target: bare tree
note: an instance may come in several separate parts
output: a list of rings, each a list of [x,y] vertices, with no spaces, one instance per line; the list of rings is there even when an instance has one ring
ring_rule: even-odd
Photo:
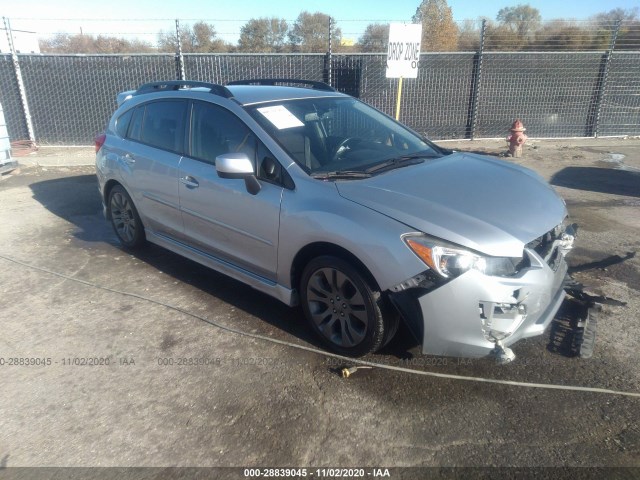
[[[200,21],[190,26],[186,24],[180,27],[180,40],[183,53],[214,53],[231,51],[233,47],[217,37],[217,33],[214,26],[205,22]],[[168,32],[160,31],[158,38],[158,49],[162,52],[175,52],[177,48],[176,32]]]
[[[249,20],[241,29],[238,45],[239,50],[245,52],[281,52],[286,50],[287,46],[286,39],[289,27],[285,19],[272,17],[274,18],[261,18]]]
[[[590,19],[602,25],[609,25],[614,24],[619,21],[621,22],[638,20],[639,9],[637,7],[627,10],[620,8],[613,9],[607,12],[603,12],[595,15]]]
[[[618,8],[592,16],[592,18],[598,25],[592,47],[596,49],[606,49],[610,44],[613,31],[617,26],[619,27],[618,38],[616,45],[616,49],[636,50],[640,49],[640,21],[638,7],[632,9],[626,10]]]
[[[303,52],[324,52],[328,50],[329,42],[329,22],[331,18],[329,15],[320,12],[310,13],[307,10],[300,13],[288,35],[293,50]],[[340,29],[334,27],[332,31],[332,39],[333,45],[339,46],[342,34]]]
[[[424,52],[431,51],[453,51],[457,50],[458,35],[458,29],[456,24],[453,20],[452,12],[446,0],[423,0],[412,19],[414,23],[422,23],[422,41],[420,49]]]
[[[358,45],[360,50],[364,52],[386,52],[389,35],[389,24],[374,23],[368,25],[359,40]]]
[[[74,53],[91,54],[95,53],[99,54],[126,53],[147,53],[156,51],[150,43],[135,39],[131,40],[119,37],[99,35],[97,36],[79,34],[73,35],[66,33],[59,33],[48,39],[43,39],[39,41],[40,50],[44,53]]]
[[[476,51],[479,49],[480,41],[480,28],[481,20],[476,21],[467,19],[463,22],[462,26],[459,30],[458,41],[458,50],[463,51]]]
[[[536,49],[545,50],[575,50],[573,51],[588,49],[592,41],[590,31],[573,22],[564,20],[554,20],[543,25],[535,34],[535,43]]]
[[[539,10],[528,5],[521,5],[513,7],[506,7],[499,10],[496,19],[502,25],[508,28],[522,38],[527,38],[539,28],[541,21],[541,16]]]
[[[487,50],[510,51],[516,51],[525,50],[528,44],[528,40],[520,35],[509,27],[503,24],[497,24],[493,22],[487,22],[485,42],[485,46]]]

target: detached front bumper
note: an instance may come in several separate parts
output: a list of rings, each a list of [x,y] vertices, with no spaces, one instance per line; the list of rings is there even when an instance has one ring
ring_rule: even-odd
[[[491,354],[497,346],[506,347],[524,338],[542,334],[553,319],[565,296],[563,284],[567,271],[567,265],[564,259],[564,252],[556,248],[552,259],[542,257],[532,249],[525,249],[524,253],[528,256],[530,265],[512,277],[488,276],[476,270],[471,270],[456,278],[425,293],[421,293],[418,289],[398,295],[391,296],[416,336],[422,341],[422,353],[438,355],[466,357],[481,357]]]

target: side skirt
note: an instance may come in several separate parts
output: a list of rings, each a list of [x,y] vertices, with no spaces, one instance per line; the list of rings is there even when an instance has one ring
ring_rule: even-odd
[[[221,259],[213,256],[163,235],[155,233],[145,228],[145,232],[147,240],[153,243],[194,261],[246,284],[257,290],[267,294],[279,300],[289,306],[294,306],[294,301],[295,297],[292,290]]]

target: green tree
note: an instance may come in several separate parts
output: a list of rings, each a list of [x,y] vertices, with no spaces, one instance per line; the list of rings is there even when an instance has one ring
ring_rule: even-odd
[[[457,50],[458,35],[458,28],[453,19],[451,8],[448,5],[446,0],[423,0],[412,19],[413,23],[422,23],[422,42],[420,48],[422,52],[433,51],[453,51]]]
[[[389,35],[389,24],[374,23],[368,25],[357,43],[359,48],[362,52],[386,52]]]
[[[238,45],[239,50],[243,52],[254,52],[258,53],[265,52],[282,52],[287,48],[286,40],[289,27],[285,19],[272,17],[274,18],[266,18],[250,19],[241,29]]]
[[[320,12],[310,13],[307,10],[300,13],[288,34],[291,46],[294,51],[305,52],[327,52],[329,45],[329,27],[331,16]],[[339,46],[342,34],[340,29],[335,27],[335,22],[333,19],[332,40],[333,46]]]
[[[541,16],[539,10],[528,5],[520,5],[513,7],[506,7],[499,10],[496,19],[502,25],[508,28],[519,36],[525,38],[534,33],[540,25],[541,21]]]

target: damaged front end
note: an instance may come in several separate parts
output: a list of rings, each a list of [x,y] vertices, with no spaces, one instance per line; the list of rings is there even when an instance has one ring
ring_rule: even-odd
[[[565,226],[561,224],[524,246],[522,258],[491,257],[420,234],[405,235],[405,243],[429,267],[426,271],[390,289],[389,296],[409,327],[422,344],[423,353],[438,355],[465,357],[481,357],[493,354],[499,362],[510,362],[515,356],[508,347],[520,339],[542,334],[554,317],[565,296],[563,285],[567,271],[565,256],[571,250],[576,233],[576,225]]]

